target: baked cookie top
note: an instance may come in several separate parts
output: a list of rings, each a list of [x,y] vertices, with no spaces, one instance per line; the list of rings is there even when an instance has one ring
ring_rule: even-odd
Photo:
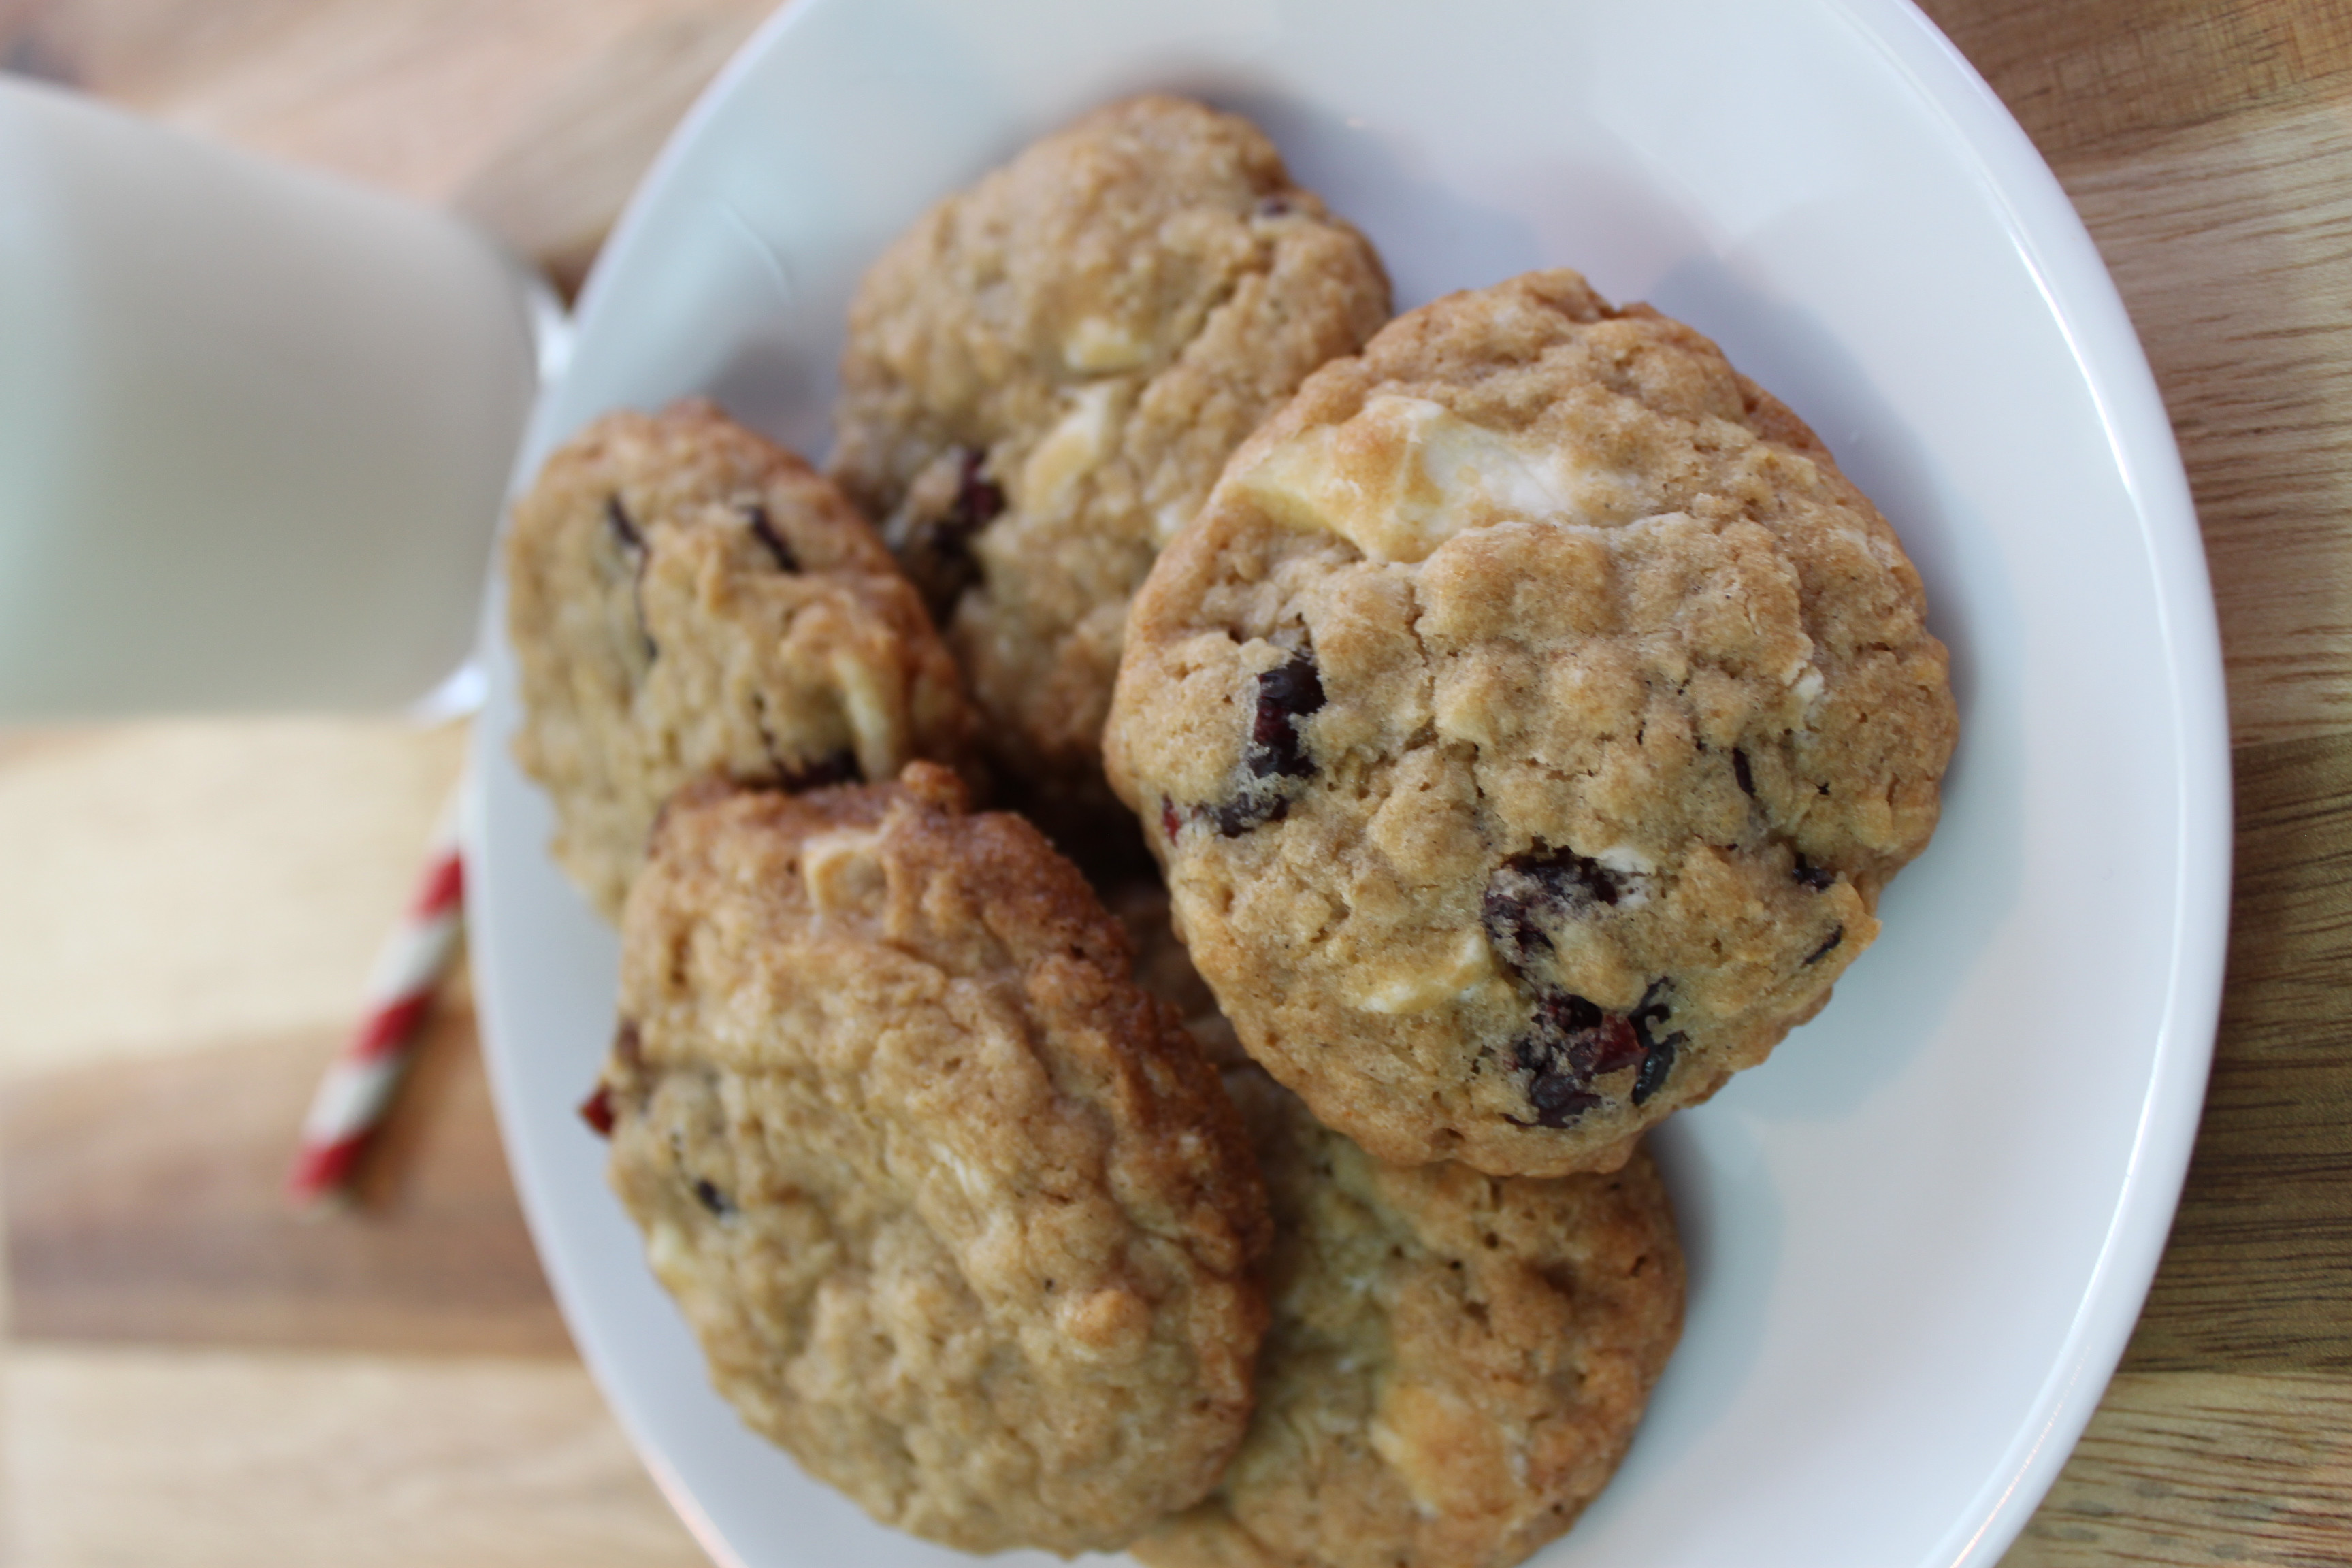
[[[969,814],[953,774],[917,763],[895,784],[785,794],[694,785],[666,810],[624,919],[619,1034],[599,1093],[612,1121],[612,1180],[708,1356],[715,1384],[746,1421],[883,1521],[966,1551],[1113,1549],[1211,1488],[1246,1425],[1265,1303],[1251,1270],[1267,1236],[1263,1190],[1233,1106],[1174,1019],[1131,982],[1126,940],[1073,868],[1018,817]]]
[[[1694,331],[1639,306],[1613,310],[1571,272],[1549,271],[1444,299],[1392,322],[1358,356],[1326,366],[1235,457],[1196,524],[1170,546],[1135,602],[1105,755],[1111,783],[1140,816],[1167,869],[1177,928],[1250,1054],[1378,1157],[1406,1163],[1447,1157],[1505,1174],[1610,1168],[1668,1110],[1701,1100],[1825,1003],[1834,978],[1874,937],[1879,889],[1929,837],[1956,727],[1944,648],[1926,629],[1922,585],[1890,528],[1807,427]]]
[[[659,804],[688,780],[709,775],[791,788],[859,779],[887,780],[916,757],[970,767],[975,724],[947,648],[878,538],[835,487],[792,453],[730,420],[709,403],[692,399],[655,416],[621,412],[598,419],[554,454],[515,509],[505,545],[509,626],[526,715],[514,747],[522,769],[549,790],[556,808],[555,859],[608,918],[616,918]]]
[[[1113,104],[1037,142],[970,190],[941,202],[894,243],[864,277],[851,308],[831,471],[884,532],[953,640],[990,726],[990,742],[1012,777],[1100,795],[1098,740],[1115,675],[1127,603],[1163,543],[1192,518],[1233,450],[1319,363],[1357,349],[1389,315],[1387,279],[1368,242],[1290,180],[1273,144],[1244,119],[1156,94]]]
[[[1133,1548],[1139,1559],[1163,1568],[1504,1568],[1565,1531],[1615,1470],[1681,1329],[1685,1273],[1670,1206],[1646,1153],[1612,1173],[1549,1178],[1486,1176],[1450,1162],[1410,1168],[1384,1166],[1313,1120],[1301,1103],[1255,1068],[1229,1071],[1226,1081],[1250,1125],[1273,1205],[1276,1239],[1268,1269],[1274,1319],[1260,1362],[1258,1413],[1215,1493]]]

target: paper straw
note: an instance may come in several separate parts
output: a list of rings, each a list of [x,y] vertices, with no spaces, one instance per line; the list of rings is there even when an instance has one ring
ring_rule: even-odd
[[[366,992],[366,1011],[323,1077],[303,1121],[297,1155],[288,1179],[289,1196],[308,1205],[342,1190],[367,1142],[385,1119],[412,1057],[422,1020],[462,943],[464,873],[457,839],[455,803],[442,816],[409,909],[381,951]]]

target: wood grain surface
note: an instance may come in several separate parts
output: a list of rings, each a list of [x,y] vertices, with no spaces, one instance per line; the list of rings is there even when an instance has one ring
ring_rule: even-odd
[[[285,1211],[276,1191],[300,1104],[339,1034],[458,758],[460,735],[381,723],[273,720],[0,734],[0,1205],[7,1229],[8,1338],[0,1352],[0,1563],[25,1568],[341,1563],[675,1565],[703,1558],[627,1453],[569,1349],[525,1239],[495,1138],[462,982],[445,994],[417,1079],[352,1213],[305,1222]],[[2137,1331],[2089,1430],[2008,1564],[2352,1563],[2352,5],[2317,0],[1927,0],[1927,9],[2016,114],[2081,210],[2130,309],[2171,415],[2200,512],[2228,658],[2238,801],[2233,931],[2216,1068],[2180,1213]],[[768,0],[0,0],[0,68],[75,83],[176,124],[464,209],[572,283],[665,132]]]

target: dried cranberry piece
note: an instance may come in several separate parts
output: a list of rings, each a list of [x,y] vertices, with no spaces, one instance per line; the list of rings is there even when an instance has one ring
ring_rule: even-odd
[[[713,1215],[723,1218],[734,1213],[736,1206],[730,1197],[706,1178],[696,1178],[692,1184],[692,1190],[698,1202]]]
[[[1843,937],[1843,929],[1842,924],[1833,929],[1830,936],[1811,953],[1802,961],[1802,966],[1811,966],[1825,957],[1841,944]]]
[[[578,1115],[600,1137],[609,1138],[614,1130],[615,1120],[608,1088],[601,1082],[578,1108]]]
[[[1542,927],[1589,915],[1595,908],[1616,905],[1628,885],[1625,877],[1570,849],[1550,849],[1539,843],[1529,851],[1506,859],[1491,877],[1482,900],[1482,921],[1492,945],[1514,969],[1524,969],[1541,954],[1553,951],[1553,942]]]
[[[1326,695],[1310,652],[1301,651],[1257,677],[1251,732],[1242,756],[1244,778],[1234,798],[1223,805],[1201,808],[1223,837],[1232,837],[1286,817],[1291,797],[1281,781],[1312,777],[1316,770],[1298,729],[1301,721],[1325,706]]]
[[[1310,654],[1295,653],[1286,663],[1259,674],[1251,739],[1244,754],[1244,763],[1253,778],[1312,776],[1315,765],[1306,754],[1297,722],[1323,708],[1327,698]]]
[[[1665,1081],[1685,1033],[1659,1034],[1655,1028],[1671,1016],[1664,998],[1672,991],[1672,980],[1662,978],[1650,984],[1635,1010],[1624,1016],[1607,1012],[1586,997],[1555,989],[1539,992],[1531,1028],[1513,1045],[1513,1064],[1530,1075],[1526,1092],[1536,1111],[1536,1125],[1562,1129],[1604,1100],[1591,1088],[1595,1078],[1638,1067],[1632,1095],[1634,1105],[1645,1103]]]
[[[1553,1028],[1563,1044],[1568,1062],[1580,1077],[1588,1078],[1633,1065],[1641,1058],[1642,1047],[1628,1017],[1605,1012],[1586,998],[1566,993],[1548,992],[1539,1004],[1539,1016]]]
[[[786,540],[775,529],[771,515],[763,504],[753,501],[745,510],[751,533],[770,552],[780,571],[795,574],[801,569],[796,556]]]
[[[1800,884],[1816,891],[1826,890],[1837,881],[1837,874],[1829,868],[1811,865],[1801,854],[1794,858],[1792,876]]]
[[[1525,970],[1539,954],[1553,951],[1553,942],[1534,921],[1533,900],[1515,885],[1501,885],[1504,874],[1499,870],[1482,899],[1482,921],[1489,942],[1498,957],[1515,970]]]
[[[1606,1016],[1603,1027],[1589,1038],[1591,1042],[1591,1073],[1598,1076],[1637,1065],[1644,1059],[1645,1048],[1630,1021],[1617,1016]]]
[[[1177,838],[1181,831],[1181,818],[1178,809],[1171,798],[1163,796],[1160,813],[1160,824],[1164,836],[1171,842]]]
[[[1557,1130],[1570,1126],[1586,1111],[1602,1103],[1601,1095],[1577,1087],[1575,1080],[1562,1074],[1538,1073],[1528,1081],[1528,1097],[1536,1112],[1534,1124]]]
[[[1539,1125],[1560,1129],[1601,1101],[1589,1088],[1594,1077],[1632,1066],[1643,1059],[1643,1047],[1628,1016],[1606,1012],[1586,997],[1561,991],[1540,992],[1531,1028],[1512,1047],[1515,1065],[1530,1074],[1527,1092]]]
[[[1256,205],[1253,215],[1259,218],[1267,219],[1288,216],[1293,210],[1291,203],[1285,197],[1278,195],[1264,197]]]
[[[1757,795],[1750,763],[1744,750],[1734,748],[1733,762],[1736,782],[1743,793],[1752,799]]]
[[[888,542],[910,578],[915,582],[935,620],[946,622],[965,590],[982,579],[982,569],[971,548],[971,537],[1007,509],[1003,489],[985,474],[986,453],[979,448],[955,447],[957,474],[955,493],[942,515],[902,517],[892,523]]]
[[[1675,1062],[1676,1047],[1688,1037],[1682,1032],[1677,1032],[1652,1045],[1645,1055],[1632,1092],[1633,1102],[1637,1106],[1644,1105],[1664,1083]]]
[[[1285,795],[1270,791],[1263,791],[1245,795],[1225,805],[1202,808],[1222,837],[1235,837],[1259,826],[1283,820],[1286,816],[1289,800]]]
[[[629,515],[617,491],[607,495],[604,515],[607,530],[630,561],[634,575],[632,584],[633,604],[647,662],[658,658],[659,648],[647,626],[643,601],[643,581],[648,552],[643,534]]]
[[[1664,998],[1674,989],[1671,978],[1663,977],[1651,983],[1629,1020],[1643,1047],[1642,1066],[1631,1094],[1635,1106],[1645,1104],[1664,1082],[1675,1060],[1676,1047],[1687,1041],[1687,1033],[1678,1030],[1669,1035],[1658,1035],[1653,1026],[1668,1021],[1672,1012]]]
[[[646,549],[646,543],[642,534],[628,513],[619,494],[614,492],[607,496],[604,513],[606,524],[616,543],[634,556],[642,556]]]
[[[1007,502],[1003,488],[984,474],[985,452],[967,447],[962,452],[957,496],[947,523],[966,536],[992,521],[1005,510]]]

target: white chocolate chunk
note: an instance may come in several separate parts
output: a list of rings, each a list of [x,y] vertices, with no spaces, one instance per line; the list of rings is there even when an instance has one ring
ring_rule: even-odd
[[[889,778],[904,760],[898,750],[898,738],[903,732],[901,706],[898,686],[856,652],[843,651],[833,658],[831,667],[845,714],[855,738],[855,747],[863,773],[868,778]]]
[[[1081,374],[1105,374],[1130,370],[1141,366],[1150,356],[1150,344],[1135,337],[1126,325],[1092,315],[1081,319],[1064,342],[1062,352],[1066,367]]]
[[[803,846],[801,855],[802,878],[814,907],[821,911],[861,907],[884,889],[887,878],[878,855],[881,838],[879,830],[844,830],[811,837]]]
[[[689,1286],[696,1274],[696,1250],[680,1227],[667,1221],[656,1220],[649,1226],[646,1237],[648,1263],[654,1273],[673,1293]]]
[[[1391,1016],[1429,1011],[1456,998],[1494,974],[1492,954],[1483,931],[1473,929],[1461,933],[1451,950],[1439,955],[1434,963],[1419,968],[1385,970],[1376,984],[1357,997],[1356,1005],[1362,1011]]]
[[[1435,1383],[1399,1380],[1384,1387],[1366,1436],[1376,1455],[1399,1477],[1423,1517],[1506,1517],[1527,1503],[1523,1496],[1515,1495],[1511,1442],[1505,1429],[1450,1388]]]
[[[1018,503],[1022,510],[1033,513],[1050,510],[1076,482],[1097,465],[1109,449],[1117,385],[1107,382],[1079,391],[1075,405],[1031,452],[1022,467],[1018,485]]]
[[[1422,561],[1455,534],[1509,520],[1602,524],[1622,521],[1634,510],[1629,488],[1622,477],[1580,460],[1573,451],[1539,451],[1461,418],[1433,401],[1386,394],[1371,397],[1355,416],[1339,426],[1318,428],[1274,447],[1233,481],[1269,515],[1291,527],[1339,533],[1375,562],[1409,563]]]
[[[1627,875],[1645,875],[1656,871],[1655,862],[1640,849],[1631,845],[1618,844],[1602,848],[1592,857],[1594,861],[1607,869]]]

